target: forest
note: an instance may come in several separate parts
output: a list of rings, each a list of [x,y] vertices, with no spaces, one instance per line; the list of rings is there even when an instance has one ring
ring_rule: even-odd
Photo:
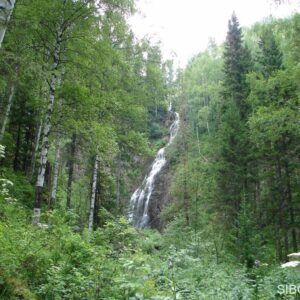
[[[173,61],[164,58],[161,47],[147,38],[137,39],[127,19],[136,12],[135,0],[0,0],[0,299],[6,300],[101,300],[245,300],[300,299],[300,13],[280,19],[270,17],[243,29],[235,12],[229,17],[226,40],[221,45],[210,39],[206,50],[192,57],[185,68],[176,68]]]

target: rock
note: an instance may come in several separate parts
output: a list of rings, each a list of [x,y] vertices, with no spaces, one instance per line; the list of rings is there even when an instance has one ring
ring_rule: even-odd
[[[164,225],[160,217],[161,212],[163,209],[170,201],[169,189],[171,181],[170,170],[169,164],[166,164],[162,170],[157,176],[155,180],[154,187],[150,200],[149,207],[150,227],[157,229],[161,231],[163,229]]]
[[[300,252],[296,253],[292,253],[287,256],[289,257],[300,257]]]
[[[293,267],[297,267],[300,266],[300,261],[291,261],[289,262],[288,262],[284,264],[281,265],[281,268]]]

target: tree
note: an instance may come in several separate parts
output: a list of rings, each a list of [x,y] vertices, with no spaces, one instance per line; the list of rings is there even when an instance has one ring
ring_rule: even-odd
[[[48,104],[45,116],[41,154],[40,166],[36,183],[36,191],[33,218],[33,223],[38,223],[41,209],[43,187],[44,185],[46,168],[48,160],[49,143],[49,139],[52,122],[52,116],[55,99],[55,95],[57,83],[57,76],[61,63],[68,48],[68,42],[75,34],[79,34],[78,30],[79,26],[85,29],[84,23],[90,23],[90,18],[86,17],[92,17],[94,8],[84,1],[73,2],[73,1],[64,0],[60,3],[54,3],[52,8],[55,13],[50,15],[48,21],[47,18],[44,22],[50,31],[49,33],[53,35],[53,38],[50,43],[46,42],[46,49],[50,52],[52,67],[51,65],[50,86]]]
[[[1,0],[0,3],[0,49],[6,32],[7,26],[8,23],[12,14],[15,4],[15,0]]]
[[[15,86],[16,85],[12,84],[10,90],[8,102],[2,125],[0,135],[0,141],[2,140],[4,135],[9,118],[10,113],[13,102],[13,99],[15,95]]]
[[[89,224],[88,222],[88,225],[89,235],[91,235],[93,230],[94,222],[95,204],[96,195],[97,177],[98,169],[99,159],[98,155],[96,155],[94,165],[93,172],[92,185],[92,189],[90,203]]]
[[[228,31],[225,44],[224,56],[224,76],[222,93],[223,101],[220,116],[221,121],[217,132],[219,147],[219,178],[218,182],[223,201],[223,205],[227,207],[229,215],[235,215],[239,210],[242,193],[247,193],[248,185],[248,159],[249,151],[248,146],[246,122],[248,111],[248,106],[246,100],[248,89],[246,81],[246,74],[248,70],[247,51],[242,44],[242,35],[236,15],[234,13],[228,25]]]
[[[225,107],[232,101],[234,105],[236,105],[239,111],[241,120],[245,120],[247,113],[247,106],[245,100],[248,92],[247,88],[246,79],[246,74],[249,70],[250,59],[248,50],[243,46],[242,41],[242,34],[237,17],[233,12],[232,17],[228,24],[228,30],[226,38],[224,54],[224,85],[223,93],[225,100]]]
[[[282,68],[283,64],[282,59],[282,54],[279,49],[273,33],[269,28],[263,32],[259,43],[259,47],[261,51],[261,53],[258,59],[258,60],[263,68],[262,71],[264,75],[264,76],[268,77],[274,72]]]
[[[296,171],[297,159],[295,155],[296,152],[299,130],[295,127],[296,121],[299,117],[296,107],[298,106],[297,93],[297,85],[294,81],[293,69],[289,70],[281,70],[266,79],[261,78],[254,74],[251,74],[257,78],[251,77],[251,88],[252,92],[249,98],[255,110],[249,119],[250,131],[250,136],[257,148],[257,158],[261,167],[260,173],[261,181],[261,193],[269,197],[262,200],[272,212],[272,219],[266,221],[276,228],[277,234],[274,238],[277,245],[277,253],[280,261],[286,260],[292,246],[293,251],[298,251],[298,239],[296,227],[297,219],[295,212],[297,209],[297,202],[294,197],[297,197],[297,186],[292,178]]]

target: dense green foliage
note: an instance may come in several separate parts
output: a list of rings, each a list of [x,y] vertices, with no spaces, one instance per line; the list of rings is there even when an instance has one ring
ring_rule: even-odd
[[[256,24],[252,28],[245,30],[244,37],[235,15],[230,20],[225,44],[219,47],[212,41],[206,51],[194,57],[178,78],[179,90],[177,105],[181,111],[183,122],[180,136],[177,141],[176,159],[171,158],[175,174],[171,191],[174,201],[165,209],[164,216],[167,222],[177,224],[178,228],[169,227],[183,244],[188,243],[186,230],[191,230],[190,241],[194,239],[201,245],[206,244],[218,263],[229,265],[232,259],[245,267],[246,276],[255,286],[268,278],[270,270],[281,262],[289,261],[288,254],[292,252],[298,252],[300,235],[299,228],[299,172],[300,168],[299,153],[299,94],[299,61],[297,51],[299,44],[296,40],[296,32],[299,32],[299,14],[285,20],[270,20]],[[240,299],[276,299],[275,294],[267,296],[259,289]],[[280,280],[274,272],[272,280]],[[269,266],[263,270],[264,263]],[[224,295],[219,299],[227,299]]]
[[[235,15],[230,19],[225,44],[218,47],[212,39],[207,49],[193,58],[185,69],[174,76],[171,61],[163,61],[160,49],[146,40],[137,40],[127,24],[127,17],[134,12],[134,3],[130,0],[77,1],[69,0],[18,0],[14,9],[0,52],[0,94],[1,98],[0,175],[0,299],[50,299],[106,299],[111,300],[174,299],[237,299],[298,299],[300,294],[292,295],[278,287],[285,285],[300,285],[300,268],[280,268],[280,263],[288,262],[288,253],[299,251],[300,231],[299,141],[300,57],[300,18],[298,14],[283,20],[269,20],[242,31]],[[180,115],[180,130],[173,144],[166,150],[171,184],[167,189],[171,198],[159,216],[164,226],[163,231],[134,229],[126,220],[128,204],[132,191],[144,174],[156,150],[167,142],[167,108],[170,98]],[[32,216],[32,208],[43,210],[36,223]]]

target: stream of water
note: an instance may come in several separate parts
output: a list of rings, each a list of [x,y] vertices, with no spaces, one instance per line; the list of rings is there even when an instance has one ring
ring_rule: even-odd
[[[178,132],[179,127],[180,123],[180,118],[178,112],[173,112],[172,107],[172,103],[170,103],[168,110],[171,115],[172,113],[174,120],[169,129],[170,136],[168,144],[164,147],[159,150],[152,165],[149,173],[144,179],[140,187],[137,188],[133,194],[130,201],[130,207],[129,220],[135,227],[140,228],[145,228],[149,227],[150,220],[149,215],[149,204],[151,200],[151,196],[155,186],[155,179],[165,165],[166,163],[165,151],[168,146],[172,143]]]

